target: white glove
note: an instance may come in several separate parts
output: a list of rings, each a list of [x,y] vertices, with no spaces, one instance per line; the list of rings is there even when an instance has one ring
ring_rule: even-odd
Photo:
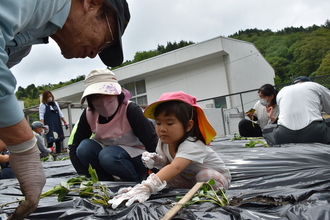
[[[155,168],[159,169],[163,168],[166,164],[166,158],[159,154],[155,153],[143,152],[142,155],[142,161],[145,166],[146,167],[150,169]]]
[[[17,220],[22,219],[29,216],[33,212],[34,212],[38,205],[43,187],[45,185],[46,179],[40,159],[39,152],[37,145],[35,144],[32,148],[24,152],[19,153],[15,153],[11,152],[9,159],[9,162],[12,169],[20,184],[20,188],[22,192],[25,197],[25,201],[19,204],[19,205],[14,212],[8,219],[13,219]]]
[[[108,202],[114,210],[115,209],[120,205],[123,201],[128,200],[125,205],[128,207],[129,206],[135,201],[137,201],[141,203],[145,201],[149,198],[151,194],[155,194],[163,189],[166,185],[166,181],[161,181],[156,174],[152,173],[147,179],[140,184],[138,184],[132,188],[131,187],[125,188],[119,190],[118,193],[120,193],[124,192],[125,193],[116,196],[112,199],[108,201]]]

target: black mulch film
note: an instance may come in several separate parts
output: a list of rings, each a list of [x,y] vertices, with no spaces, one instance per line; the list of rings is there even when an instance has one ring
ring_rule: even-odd
[[[248,140],[232,140],[228,138],[217,138],[210,146],[219,154],[231,171],[232,177],[232,183],[226,194],[231,204],[225,207],[219,207],[212,203],[205,203],[193,205],[181,209],[173,219],[180,220],[184,219],[213,220],[255,220],[259,219],[268,220],[282,220],[286,219],[299,220],[325,220],[330,219],[330,146],[321,144],[289,144],[278,147],[271,147],[257,146],[253,148],[246,148],[245,144]],[[40,200],[38,209],[26,219],[41,219],[50,220],[54,219],[69,220],[111,219],[122,220],[160,220],[174,205],[176,195],[185,195],[190,189],[165,189],[159,194],[151,196],[148,201],[141,204],[135,203],[129,207],[121,206],[114,210],[107,206],[92,203],[76,194],[69,194],[63,202],[58,202],[56,197],[50,196]],[[43,162],[44,169],[47,179],[43,192],[60,185],[60,181],[65,181],[77,175],[69,159],[63,161]],[[17,179],[0,180],[0,206],[23,198]],[[101,182],[108,185],[113,192],[117,192],[120,187],[133,186],[137,183],[129,182],[117,182]],[[5,220],[14,211],[18,204],[14,203],[0,209],[0,219]]]

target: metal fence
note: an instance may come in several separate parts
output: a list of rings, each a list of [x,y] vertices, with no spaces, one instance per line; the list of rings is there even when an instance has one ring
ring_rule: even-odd
[[[255,103],[259,100],[258,94],[257,92],[259,88],[256,89],[242,92],[228,95],[224,96],[215,97],[211,99],[203,100],[199,100],[198,103],[203,109],[207,117],[212,125],[215,129],[217,133],[217,137],[221,137],[225,136],[229,134],[234,135],[232,134],[238,133],[238,125],[239,121],[246,117],[245,112],[251,108],[253,108]],[[325,76],[311,78],[312,81],[321,84],[330,90],[330,74]],[[291,84],[289,83],[275,86],[278,91],[282,88]]]

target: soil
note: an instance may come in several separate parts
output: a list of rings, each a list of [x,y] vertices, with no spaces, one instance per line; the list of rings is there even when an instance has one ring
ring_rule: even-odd
[[[284,198],[278,198],[263,196],[251,197],[253,198],[245,199],[245,200],[241,198],[237,197],[234,196],[229,202],[229,205],[232,206],[241,206],[245,204],[250,204],[267,205],[267,206],[271,205],[276,206],[280,206],[285,205],[289,203],[295,203],[296,200],[292,197],[294,196],[288,196]]]

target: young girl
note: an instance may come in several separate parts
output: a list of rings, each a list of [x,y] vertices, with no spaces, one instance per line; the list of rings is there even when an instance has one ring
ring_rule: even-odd
[[[198,182],[206,182],[212,179],[217,183],[213,186],[215,189],[221,187],[228,189],[231,180],[231,176],[229,171],[220,157],[207,145],[214,137],[216,133],[208,121],[202,109],[196,103],[196,98],[183,92],[173,92],[169,93],[164,93],[157,102],[151,104],[145,109],[144,114],[147,118],[154,119],[156,124],[156,130],[159,140],[155,153],[144,152],[142,158],[144,165],[150,169],[154,167],[161,170],[156,174],[152,173],[146,180],[132,188],[123,188],[118,191],[119,195],[108,201],[115,208],[127,199],[126,206],[131,205],[134,201],[143,202],[147,200],[151,194],[155,194],[167,185],[171,187],[182,188],[192,188]]]

